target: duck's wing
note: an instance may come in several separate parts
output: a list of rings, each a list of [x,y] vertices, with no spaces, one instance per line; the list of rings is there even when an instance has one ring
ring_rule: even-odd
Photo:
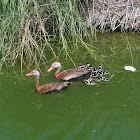
[[[71,84],[70,82],[64,82],[60,83],[51,83],[44,85],[43,84],[40,88],[41,93],[56,93],[61,92],[65,89],[69,87]]]
[[[90,74],[90,72],[86,70],[74,69],[69,69],[67,70],[66,70],[58,74],[58,77],[56,77],[57,79],[69,81],[68,80],[74,79],[72,80],[76,79],[79,80],[77,79],[88,74],[89,72]]]

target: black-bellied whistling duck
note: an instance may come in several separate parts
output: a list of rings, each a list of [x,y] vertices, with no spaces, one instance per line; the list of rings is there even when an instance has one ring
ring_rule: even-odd
[[[59,80],[63,80],[67,81],[72,80],[81,80],[88,76],[89,74],[90,76],[90,71],[77,69],[69,69],[62,72],[60,72],[60,71],[62,67],[60,62],[56,61],[55,62],[54,61],[48,71],[49,73],[51,71],[55,68],[57,68],[57,71],[55,73],[55,78]]]
[[[71,84],[70,82],[55,83],[51,83],[40,86],[39,81],[40,75],[39,71],[35,70],[33,70],[29,73],[25,75],[28,76],[36,76],[37,79],[36,84],[36,89],[39,94],[56,93],[61,92],[65,89],[69,87]]]

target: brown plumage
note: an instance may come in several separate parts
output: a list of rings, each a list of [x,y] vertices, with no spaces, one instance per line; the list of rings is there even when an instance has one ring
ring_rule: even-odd
[[[40,86],[39,81],[40,75],[39,71],[35,70],[31,70],[33,71],[25,75],[28,76],[36,76],[37,79],[36,84],[36,90],[39,94],[56,93],[61,92],[65,89],[69,87],[71,84],[70,82],[55,83],[51,83]]]
[[[62,67],[60,62],[56,61],[52,63],[52,65],[48,71],[49,72],[55,68],[59,69],[55,72],[55,78],[59,80],[63,80],[67,81],[72,80],[81,80],[88,76],[88,74],[89,76],[91,72],[86,70],[73,69],[69,69],[62,72],[60,72],[61,68]]]

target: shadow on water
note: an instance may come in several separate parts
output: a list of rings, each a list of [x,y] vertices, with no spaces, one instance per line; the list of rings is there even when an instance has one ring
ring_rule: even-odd
[[[0,100],[1,104],[0,109],[0,138],[5,140],[8,139],[14,140],[18,139],[23,140],[27,139],[42,140],[50,139],[53,140],[71,140],[75,139],[90,140],[96,139],[97,140],[116,140],[120,139],[124,140],[139,139],[140,135],[140,119],[139,121],[140,113],[140,92],[139,81],[140,77],[139,70],[140,67],[138,62],[139,60],[140,43],[137,35],[130,34],[129,36],[131,46],[134,46],[131,48],[133,55],[133,62],[138,72],[130,72],[123,69],[124,65],[132,65],[132,58],[124,40],[123,41],[124,36],[117,34],[108,34],[97,37],[101,39],[94,45],[100,47],[98,52],[104,59],[105,63],[109,65],[110,77],[113,75],[109,82],[103,82],[93,86],[87,86],[81,81],[73,82],[71,87],[62,93],[46,95],[38,95],[34,89],[35,87],[35,77],[25,77],[21,80],[21,78],[13,77],[13,73],[4,72],[0,77]],[[45,70],[41,76],[40,83],[42,84],[52,82],[58,82],[53,76],[55,72],[49,73]],[[83,63],[90,62],[92,65],[94,61],[88,55],[83,61]],[[73,64],[66,64],[63,69],[71,68]],[[77,66],[81,63],[80,59],[75,59]]]

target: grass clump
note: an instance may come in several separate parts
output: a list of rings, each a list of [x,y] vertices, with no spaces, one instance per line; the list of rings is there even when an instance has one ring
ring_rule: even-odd
[[[46,62],[46,58],[43,52],[46,46],[50,48],[53,53],[53,55],[55,55],[49,43],[48,35],[45,30],[40,15],[38,11],[38,5],[36,1],[25,0],[21,1],[14,0],[10,1],[3,1],[1,4],[2,9],[1,10],[0,21],[1,19],[0,29],[1,27],[0,36],[0,43],[1,67],[3,63],[13,65],[18,61],[22,62],[21,63],[21,70],[23,63],[26,67],[30,67],[34,63],[38,66],[40,62],[40,61],[45,62]]]
[[[4,63],[7,65],[13,66],[15,63],[20,61],[21,69],[22,70],[24,64],[28,68],[32,66],[32,65],[36,65],[38,68],[40,64],[44,64],[46,66],[49,57],[59,58],[59,55],[63,54],[56,51],[63,52],[67,55],[74,64],[72,59],[69,54],[71,50],[77,48],[79,43],[83,40],[83,34],[86,34],[89,40],[90,37],[84,24],[83,25],[83,20],[79,12],[76,1],[70,0],[63,1],[59,0],[40,1],[34,0],[22,0],[24,1],[13,0],[9,1],[3,0],[0,4],[1,9],[0,20],[0,29],[1,27],[0,34],[0,68]],[[69,44],[71,42],[73,43],[73,47],[69,48]],[[60,44],[59,46],[55,47],[56,42]],[[47,57],[45,56],[48,51],[49,56]]]

